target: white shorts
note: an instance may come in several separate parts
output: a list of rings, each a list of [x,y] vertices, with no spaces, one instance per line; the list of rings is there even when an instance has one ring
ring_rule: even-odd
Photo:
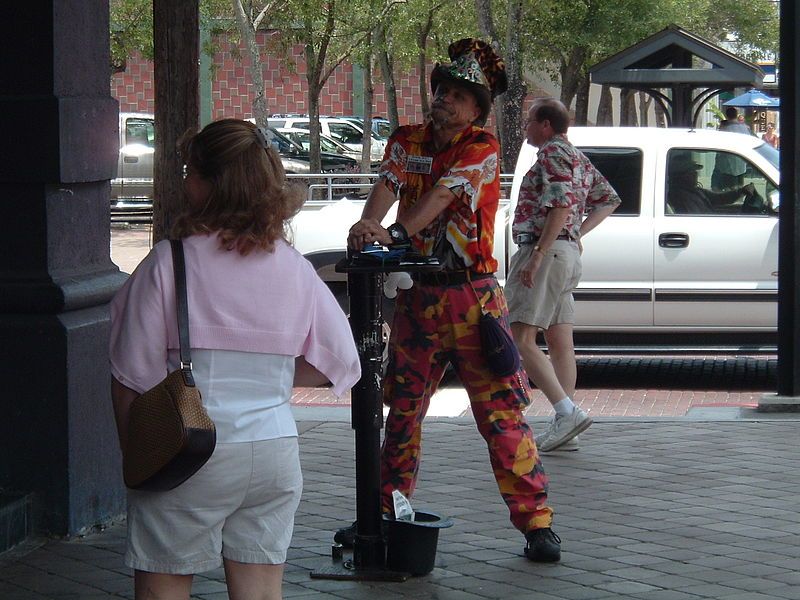
[[[519,251],[512,257],[507,280],[504,290],[508,305],[510,323],[519,322],[545,329],[557,324],[574,324],[574,299],[572,293],[579,283],[581,275],[581,259],[578,244],[567,240],[556,240],[546,254],[534,279],[533,285],[530,289],[522,284],[519,277],[520,265],[528,262],[534,247],[529,244],[520,246]]]
[[[174,574],[192,574],[214,569],[222,565],[222,557],[242,563],[265,564],[284,564],[293,533],[294,516],[300,500],[302,484],[297,437],[284,437],[264,441],[218,444],[211,458],[195,475],[178,487],[166,492],[128,491],[128,540],[125,564],[135,569],[148,572]]]

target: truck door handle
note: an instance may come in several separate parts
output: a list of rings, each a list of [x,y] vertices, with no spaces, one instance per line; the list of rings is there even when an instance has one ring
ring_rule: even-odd
[[[126,163],[137,163],[139,159],[137,156],[124,156],[122,160]]]
[[[658,239],[659,243],[659,246],[666,248],[679,248],[688,247],[689,243],[689,235],[685,233],[677,233],[671,232],[669,233],[664,233],[660,234]]]

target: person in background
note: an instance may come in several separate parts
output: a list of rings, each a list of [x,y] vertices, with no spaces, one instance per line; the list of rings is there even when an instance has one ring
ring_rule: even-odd
[[[728,190],[743,185],[744,177],[747,167],[746,161],[730,152],[718,152],[716,158],[711,180],[711,187],[715,190]],[[719,127],[719,131],[752,135],[750,128],[746,125],[735,107],[727,107],[725,111],[726,119],[721,121]]]
[[[576,436],[592,424],[592,418],[573,402],[577,373],[573,338],[574,302],[572,292],[579,283],[581,272],[581,239],[615,210],[621,201],[606,179],[591,163],[588,158],[568,141],[569,114],[563,103],[551,98],[541,98],[534,101],[525,124],[527,142],[538,148],[537,160],[522,181],[512,227],[512,236],[521,249],[512,257],[505,289],[508,300],[511,328],[527,372],[555,409],[555,414],[547,429],[535,439],[542,453],[560,449],[577,450]],[[537,337],[541,330],[545,335],[549,357],[538,347]]]
[[[282,596],[282,574],[302,487],[297,431],[289,404],[293,386],[332,383],[335,394],[342,395],[360,378],[360,363],[349,325],[336,300],[311,266],[285,239],[286,223],[300,208],[304,193],[288,185],[281,162],[260,129],[245,121],[227,119],[214,122],[182,142],[181,155],[185,162],[186,212],[175,222],[172,237],[183,240],[194,378],[217,431],[217,445],[209,461],[193,476],[170,492],[128,491],[128,536],[125,563],[135,569],[135,599],[189,599],[193,574],[224,566],[230,600],[279,600]],[[132,401],[179,366],[174,283],[170,243],[166,239],[156,244],[116,295],[111,304],[110,356],[113,400],[122,453],[126,452],[128,411]]]
[[[780,139],[775,129],[774,123],[770,122],[767,124],[767,128],[762,138],[766,143],[770,144],[773,148],[779,149],[780,145]]]
[[[526,536],[525,555],[532,561],[551,562],[560,560],[560,540],[551,528],[553,510],[547,506],[547,479],[522,408],[529,403],[529,389],[522,369],[505,377],[493,374],[481,351],[479,320],[484,308],[508,327],[505,299],[494,273],[498,265],[493,256],[494,225],[500,197],[499,141],[483,127],[490,113],[493,98],[507,89],[505,65],[488,43],[468,38],[449,45],[450,64],[436,65],[431,74],[432,103],[430,119],[423,124],[400,127],[389,139],[378,180],[371,190],[360,220],[351,227],[347,245],[356,251],[373,242],[384,244],[410,241],[417,252],[438,258],[444,271],[413,275],[413,287],[398,292],[389,345],[389,364],[384,380],[384,401],[389,407],[381,456],[382,502],[384,513],[392,514],[392,492],[399,489],[409,500],[415,488],[421,454],[422,421],[448,365],[452,365],[468,394],[477,427],[486,441],[494,476],[514,526]],[[399,197],[398,221],[385,229],[380,222]],[[333,539],[344,545],[353,544],[355,526],[339,530]]]

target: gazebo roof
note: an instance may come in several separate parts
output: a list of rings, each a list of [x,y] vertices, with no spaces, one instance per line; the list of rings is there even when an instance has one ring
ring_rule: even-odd
[[[742,86],[751,87],[761,87],[765,73],[755,64],[740,58],[700,36],[690,33],[674,24],[591,67],[590,74],[592,83],[639,88],[663,88],[685,83],[694,88],[706,87],[729,89]]]

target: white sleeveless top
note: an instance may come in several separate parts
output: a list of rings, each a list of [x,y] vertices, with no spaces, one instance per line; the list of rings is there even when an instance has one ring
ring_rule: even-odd
[[[203,403],[216,426],[218,443],[234,443],[298,436],[290,405],[294,375],[294,358],[286,355],[224,350],[196,349],[192,347],[192,369],[196,384],[201,392]],[[178,350],[170,350],[168,360],[171,371],[180,366]]]

